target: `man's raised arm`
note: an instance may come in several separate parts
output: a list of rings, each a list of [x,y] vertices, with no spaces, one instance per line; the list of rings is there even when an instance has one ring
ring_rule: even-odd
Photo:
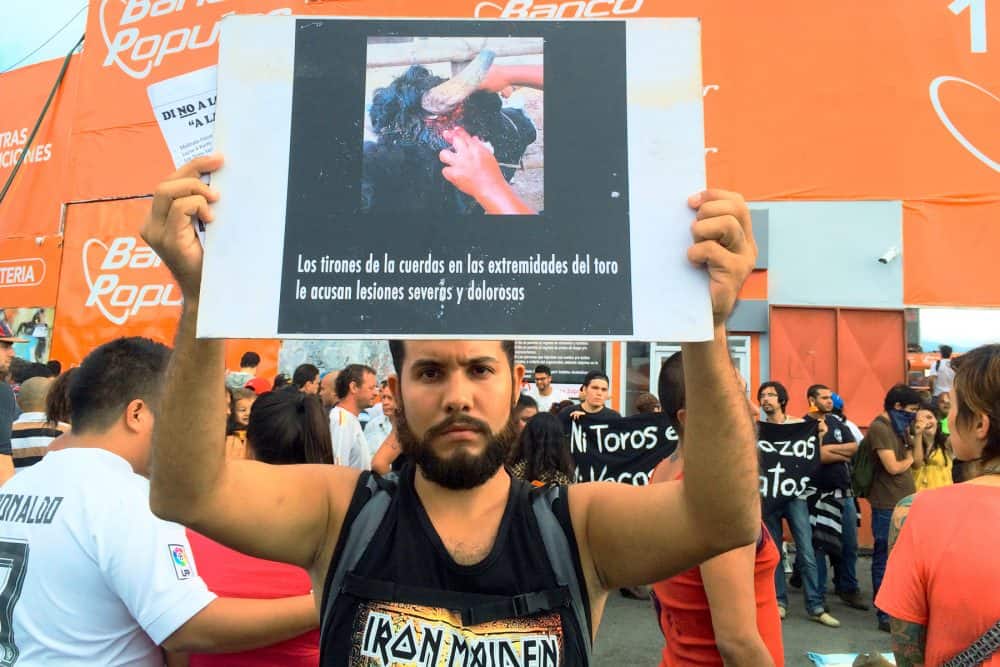
[[[755,541],[760,531],[760,507],[756,439],[752,415],[729,355],[725,324],[735,305],[740,288],[755,264],[756,252],[748,207],[740,195],[711,189],[693,197],[688,203],[697,210],[697,219],[692,228],[694,243],[688,250],[688,260],[709,270],[715,336],[711,341],[683,344],[686,413],[683,440],[685,469],[681,483],[663,483],[639,488],[618,484],[583,484],[569,491],[570,508],[584,560],[592,561],[592,574],[604,589],[659,581],[721,553]]]
[[[225,461],[225,404],[220,387],[224,377],[223,340],[195,340],[203,251],[194,228],[193,216],[210,223],[214,216],[209,203],[217,201],[219,194],[199,180],[199,175],[219,169],[222,158],[211,156],[191,161],[158,186],[142,236],[171,270],[185,299],[160,408],[155,423],[151,469],[151,509],[162,518],[180,522],[224,544],[253,555],[310,568],[332,549],[359,473],[332,466],[271,466],[250,461]]]

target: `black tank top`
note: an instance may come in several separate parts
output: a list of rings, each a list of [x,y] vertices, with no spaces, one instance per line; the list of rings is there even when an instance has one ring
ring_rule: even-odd
[[[453,560],[437,534],[413,486],[415,467],[408,464],[401,474],[387,512],[356,568],[346,576],[340,593],[328,590],[352,523],[371,494],[366,487],[368,473],[362,474],[330,565],[322,604],[324,616],[331,604],[331,620],[321,639],[321,667],[410,665],[454,667],[514,667],[524,665],[543,667],[586,665],[587,628],[579,628],[571,609],[568,590],[558,587],[531,506],[532,486],[513,477],[508,501],[492,551],[478,564],[463,566]],[[574,569],[584,600],[588,598],[564,493],[553,504],[553,510],[572,548]],[[587,622],[590,626],[590,609],[586,603]],[[540,597],[550,602],[538,606]]]

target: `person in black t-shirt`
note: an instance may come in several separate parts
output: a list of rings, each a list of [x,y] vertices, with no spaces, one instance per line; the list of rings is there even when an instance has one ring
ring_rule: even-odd
[[[695,218],[687,261],[708,272],[713,316],[713,333],[709,341],[683,344],[686,388],[685,477],[676,483],[636,486],[587,482],[559,488],[550,506],[565,545],[557,564],[569,577],[559,577],[543,544],[529,485],[511,478],[503,464],[514,436],[512,414],[525,369],[514,361],[513,340],[397,340],[389,342],[397,375],[388,378],[397,406],[395,430],[411,462],[395,482],[395,496],[379,495],[384,513],[365,552],[344,558],[341,538],[364,529],[365,499],[371,474],[337,465],[272,466],[253,461],[226,461],[221,444],[224,400],[217,388],[224,371],[224,341],[195,338],[203,255],[192,217],[211,223],[219,194],[198,178],[222,167],[220,155],[194,159],[157,187],[142,235],[173,274],[185,298],[166,386],[156,408],[149,502],[154,514],[197,527],[202,534],[251,555],[298,565],[309,570],[317,601],[329,622],[321,632],[322,666],[340,666],[359,661],[412,664],[415,636],[428,651],[446,651],[457,661],[475,656],[535,656],[539,663],[586,666],[590,638],[596,634],[609,590],[666,579],[721,553],[755,542],[761,527],[755,430],[730,359],[725,325],[757,258],[749,211],[742,196],[711,189],[688,198]],[[326,584],[341,563],[355,563],[336,588]],[[557,582],[564,579],[583,594],[568,613],[567,587]]]
[[[586,415],[604,420],[621,418],[620,413],[605,406],[609,391],[609,377],[601,371],[595,370],[587,373],[581,387],[582,402],[578,405],[567,406],[560,411],[558,416],[566,433],[570,433],[572,421]]]
[[[841,508],[841,550],[839,554],[817,551],[817,574],[821,593],[825,594],[827,578],[826,555],[834,568],[834,590],[844,603],[856,609],[867,610],[868,606],[861,594],[856,574],[857,552],[857,521],[858,513],[851,485],[851,458],[859,447],[848,425],[833,413],[834,405],[832,389],[822,384],[814,384],[806,391],[811,410],[805,417],[824,421],[826,428],[821,443],[821,466],[816,478],[816,485],[820,494],[829,494]]]

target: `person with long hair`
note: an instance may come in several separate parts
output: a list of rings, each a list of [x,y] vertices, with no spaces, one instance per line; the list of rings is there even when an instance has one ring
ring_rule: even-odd
[[[511,474],[526,481],[543,485],[548,484],[566,485],[570,484],[574,475],[575,466],[568,447],[559,418],[549,413],[538,413],[526,423],[511,453]]]
[[[953,457],[948,436],[942,433],[935,409],[928,401],[919,407],[914,425],[915,430],[923,442],[921,461],[915,459],[911,470],[917,492],[952,484],[952,473]]]
[[[246,431],[247,444],[246,458],[273,465],[316,463],[333,464],[331,436],[325,410],[318,396],[295,391],[272,391],[262,395],[253,403]],[[312,586],[307,571],[294,566],[252,557],[230,549],[188,529],[188,537],[201,575],[212,592],[223,596],[246,597],[282,597],[311,593]],[[316,667],[319,659],[319,631],[314,630],[287,641],[264,648],[236,654],[192,654],[189,659],[190,667],[281,665],[291,667]]]
[[[72,368],[57,376],[50,386],[46,397],[45,412],[50,424],[59,429],[63,425],[69,426],[71,422],[71,406],[69,398],[69,388],[71,379],[77,372],[77,368]]]
[[[984,345],[951,361],[955,374],[951,390],[950,443],[956,457],[966,462],[967,481],[910,495],[898,504],[893,514],[889,541],[891,552],[884,580],[877,598],[877,606],[889,614],[897,666],[944,664],[964,653],[988,632],[994,636],[1000,628],[1000,597],[990,592],[1000,587],[1000,559],[996,558],[998,543],[996,526],[1000,524],[1000,345]],[[997,657],[984,659],[981,654],[974,664],[999,664]],[[986,641],[985,653],[993,653],[999,645]]]

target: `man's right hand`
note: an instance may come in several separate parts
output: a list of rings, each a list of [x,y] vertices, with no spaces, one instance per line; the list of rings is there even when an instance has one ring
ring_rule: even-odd
[[[141,236],[165,263],[177,281],[186,300],[199,296],[203,256],[203,249],[195,228],[196,218],[207,223],[215,219],[210,204],[218,201],[219,193],[198,179],[200,175],[214,172],[222,166],[222,156],[211,155],[194,159],[169,176],[156,188],[150,212],[141,231]]]

